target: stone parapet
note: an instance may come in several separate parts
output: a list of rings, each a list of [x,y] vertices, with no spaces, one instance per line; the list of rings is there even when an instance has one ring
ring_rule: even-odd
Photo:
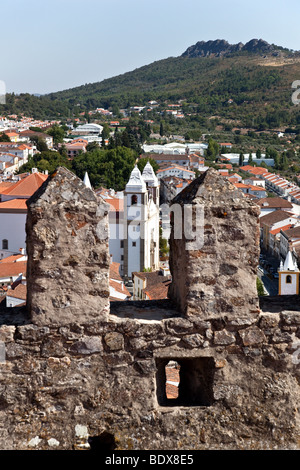
[[[73,321],[84,321],[88,318],[92,319],[106,317],[109,311],[109,266],[108,231],[108,205],[89,188],[76,176],[65,168],[58,168],[28,201],[28,213],[26,225],[28,262],[27,271],[27,306],[33,323],[41,325],[53,324],[67,324]]]
[[[192,182],[174,198],[171,205],[174,209],[171,220],[170,253],[170,266],[172,277],[172,283],[169,289],[169,295],[177,304],[182,313],[187,316],[197,314],[203,319],[226,314],[236,316],[257,315],[259,311],[256,283],[259,251],[259,227],[258,222],[259,210],[258,206],[245,197],[237,188],[213,169],[209,169],[206,173]]]
[[[186,319],[174,316],[160,320],[145,319],[137,320],[140,308],[137,301],[130,312],[133,318],[118,316],[122,309],[120,305],[111,305],[116,318],[110,320],[60,326],[41,327],[33,324],[0,327],[0,338],[5,345],[6,357],[0,364],[1,385],[0,390],[0,449],[62,449],[89,448],[94,444],[107,450],[108,436],[116,449],[146,450],[175,449],[299,449],[299,422],[297,418],[297,409],[299,401],[299,377],[300,347],[298,341],[300,318],[300,312],[261,313],[253,322],[235,324],[227,319],[201,321],[197,315]],[[172,361],[180,366],[179,397],[175,400],[165,397],[166,383],[165,366]],[[162,309],[159,302],[156,309]],[[84,430],[79,436],[79,429]]]
[[[299,297],[258,299],[256,291],[256,269],[258,253],[258,212],[256,207],[241,195],[213,170],[191,183],[176,201],[180,207],[189,204],[204,210],[204,219],[190,222],[192,228],[203,232],[204,243],[196,249],[186,245],[191,239],[174,237],[174,225],[170,244],[173,281],[169,299],[158,301],[109,302],[108,265],[107,205],[66,169],[59,168],[28,202],[27,239],[28,261],[28,307],[3,308],[0,304],[0,450],[59,450],[92,449],[101,451],[122,450],[257,450],[268,449],[299,450],[300,313]]]

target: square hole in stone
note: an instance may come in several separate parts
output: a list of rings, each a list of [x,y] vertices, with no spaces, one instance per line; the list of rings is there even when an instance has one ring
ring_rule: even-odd
[[[200,357],[196,358],[156,358],[156,365],[157,370],[156,375],[156,382],[157,398],[159,406],[210,406],[213,402],[213,383],[215,367],[214,359],[210,357]]]

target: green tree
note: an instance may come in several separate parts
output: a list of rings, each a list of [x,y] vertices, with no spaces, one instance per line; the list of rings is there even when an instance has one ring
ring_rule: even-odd
[[[256,280],[257,292],[258,296],[264,296],[265,294],[264,287],[262,282],[258,276]]]
[[[37,150],[40,152],[48,151],[48,147],[44,139],[40,137],[38,137],[36,141]]]
[[[155,173],[156,173],[159,168],[159,166],[155,160],[151,158],[144,157],[139,159],[137,165],[141,173],[142,173],[144,168],[148,161],[150,163]]]
[[[241,152],[239,156],[239,166],[243,166],[244,160],[244,156],[242,152]]]
[[[281,156],[279,167],[280,167],[279,169],[283,171],[287,171],[289,167],[289,161],[287,157],[286,152],[283,152]]]
[[[0,142],[11,142],[11,140],[9,136],[4,133],[3,133],[1,134],[0,135]]]
[[[162,121],[160,123],[160,129],[159,133],[162,138],[164,135],[164,125]]]
[[[53,140],[54,144],[63,143],[64,138],[66,133],[65,134],[65,130],[63,127],[56,124],[57,125],[53,125],[50,129],[47,130],[47,134],[48,134],[53,137]]]
[[[105,143],[106,140],[109,139],[110,135],[110,128],[108,124],[104,122],[102,132],[101,131],[102,142],[102,147],[105,147],[106,144]]]
[[[32,168],[36,168],[42,172],[46,170],[50,173],[56,170],[59,166],[63,166],[71,170],[71,165],[68,159],[66,154],[62,154],[56,151],[47,150],[36,154],[32,157],[31,157],[27,163],[23,165],[19,168],[18,173],[30,172]]]
[[[208,145],[208,147],[206,151],[206,158],[211,161],[215,160],[216,157],[219,153],[219,146],[217,142],[212,138],[209,138]]]
[[[94,188],[102,186],[108,188],[112,188],[116,190],[124,190],[125,186],[129,179],[131,171],[133,169],[138,155],[131,149],[123,147],[116,147],[118,148],[104,149],[103,148],[84,153],[76,157],[72,162],[72,168],[76,175],[82,179],[86,171],[88,172],[91,183]]]
[[[162,236],[163,234],[161,226],[159,229],[159,245],[160,257],[167,256],[169,253],[169,246],[168,241]]]

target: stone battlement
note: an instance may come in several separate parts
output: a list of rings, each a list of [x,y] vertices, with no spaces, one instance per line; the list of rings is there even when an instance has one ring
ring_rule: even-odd
[[[57,173],[29,203],[29,217],[27,225],[29,268],[28,290],[32,290],[28,307],[0,310],[0,340],[5,352],[0,363],[0,449],[132,449],[136,450],[235,449],[299,449],[299,415],[300,310],[298,297],[258,299],[253,286],[256,280],[255,257],[258,253],[257,213],[254,206],[239,193],[234,193],[228,182],[213,170],[193,184],[176,202],[204,206],[204,244],[196,250],[187,251],[184,238],[174,240],[174,226],[170,244],[173,282],[169,300],[147,301],[109,302],[106,294],[107,246],[105,238],[95,235],[95,225],[106,226],[105,210],[98,220],[94,196],[90,193],[81,201],[84,190],[79,180],[59,168]],[[178,363],[179,383],[165,368]],[[66,270],[66,259],[79,257],[81,252],[81,257]],[[63,295],[68,296],[68,305],[53,301]],[[74,189],[66,194],[65,186],[71,181]],[[91,285],[96,286],[97,294],[90,296]],[[45,234],[50,227],[53,234],[49,241]],[[96,272],[101,273],[101,280],[92,281]],[[168,393],[167,375],[171,384],[172,393]],[[233,213],[237,214],[238,224],[233,222]],[[92,260],[90,252],[98,254]]]

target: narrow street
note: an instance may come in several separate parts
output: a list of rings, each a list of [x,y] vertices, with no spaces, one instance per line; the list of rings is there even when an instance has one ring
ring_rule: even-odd
[[[267,254],[268,253],[261,252],[260,264],[257,271],[258,276],[261,280],[265,288],[268,293],[268,295],[273,296],[278,295],[278,285],[277,270],[279,266],[279,260]]]

